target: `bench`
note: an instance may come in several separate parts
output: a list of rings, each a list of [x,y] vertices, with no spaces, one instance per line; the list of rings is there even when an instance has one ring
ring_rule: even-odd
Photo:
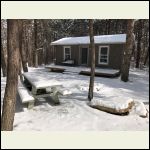
[[[34,105],[35,98],[31,95],[27,88],[20,82],[19,81],[18,88],[18,93],[23,104],[24,103],[28,103],[28,109],[31,109]]]
[[[74,66],[75,64],[75,60],[69,59],[71,60],[66,60],[62,62],[63,65],[70,66]]]
[[[64,68],[54,67],[48,67],[48,66],[44,68],[49,69],[49,71],[62,73],[63,72],[66,70]]]
[[[72,92],[68,89],[61,86],[59,86],[54,89],[53,90],[55,94],[59,96],[60,95],[64,96],[72,94]],[[46,91],[51,91],[51,89],[47,88]]]
[[[66,96],[72,94],[72,92],[70,90],[66,89],[59,89],[58,91],[58,95],[59,94],[63,96]]]

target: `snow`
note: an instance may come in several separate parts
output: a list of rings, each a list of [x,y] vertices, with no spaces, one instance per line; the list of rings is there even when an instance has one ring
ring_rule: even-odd
[[[101,106],[114,109],[118,111],[121,110],[128,108],[129,104],[129,103],[133,102],[133,99],[129,98],[129,99],[122,97],[115,97],[113,98],[105,98],[97,99],[93,98],[91,102],[91,105],[94,106]]]
[[[29,110],[21,103],[19,97],[17,97],[15,118],[14,119],[14,131],[149,131],[149,117],[144,118],[140,117],[137,112],[141,113],[143,109],[136,107],[126,116],[120,116],[112,114],[89,107],[89,102],[87,98],[88,93],[88,89],[90,77],[76,74],[64,74],[60,73],[48,72],[43,66],[38,68],[29,68],[29,72],[35,73],[40,76],[44,72],[44,76],[50,77],[62,83],[65,88],[73,93],[69,95],[60,96],[60,105],[54,105],[50,98],[41,98],[35,101],[35,105],[33,109]],[[102,100],[112,99],[116,99],[118,102],[120,99],[125,100],[129,100],[130,98],[134,100],[134,102],[140,102],[144,103],[144,107],[149,111],[149,72],[142,70],[134,69],[130,69],[130,82],[121,82],[120,77],[112,79],[109,78],[95,77],[94,88],[94,98]],[[6,81],[6,78],[1,77],[1,103],[2,105]],[[73,69],[73,71],[77,71],[81,69],[74,66],[74,70],[72,67],[69,69]],[[121,107],[126,107],[124,106],[121,105]]]
[[[38,74],[34,72],[25,72],[24,75],[30,82],[31,83],[36,87],[36,89],[43,87],[50,87],[57,86],[61,86],[61,83],[56,80],[56,79],[51,77],[50,74],[45,73],[47,74],[44,73],[46,72],[38,72]]]
[[[66,60],[68,61],[64,61],[63,63],[70,64],[74,64],[74,61],[72,60]]]
[[[67,90],[61,90],[60,88],[59,92],[63,95],[69,95],[73,93],[71,91],[66,89]]]
[[[108,44],[121,43],[125,43],[126,41],[126,34],[117,34],[113,35],[104,35],[94,36],[94,43],[97,44]],[[82,37],[69,37],[60,39],[51,43],[51,45],[73,45],[86,44],[90,44],[90,40],[89,36],[86,36]]]
[[[30,101],[34,101],[34,97],[32,97],[27,89],[20,83],[18,85],[18,92],[20,96],[23,103],[29,102]]]
[[[100,73],[108,73],[113,74],[117,72],[119,72],[119,70],[115,69],[104,69],[100,68],[102,69],[95,69],[95,72]],[[89,68],[87,68],[82,71],[90,71],[92,69]]]
[[[46,66],[48,67],[62,68],[63,69],[64,67],[65,71],[75,72],[78,73],[82,71],[89,71],[92,70],[88,67],[78,66],[80,67],[74,67],[68,66],[70,67],[66,66],[62,66],[58,65],[56,66],[53,64],[49,65]],[[95,72],[100,73],[108,73],[113,74],[119,72],[119,70],[118,69],[104,68],[95,68]]]
[[[135,105],[135,110],[136,114],[138,114],[140,116],[147,116],[147,112],[148,113],[143,103],[144,102],[136,102]]]

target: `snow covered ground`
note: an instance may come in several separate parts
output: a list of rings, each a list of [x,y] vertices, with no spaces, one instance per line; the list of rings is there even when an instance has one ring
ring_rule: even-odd
[[[48,72],[42,67],[37,69],[33,68],[29,68],[29,72],[38,72],[36,73],[43,72],[49,75],[62,83],[64,87],[68,88],[72,93],[70,96],[64,96],[60,97],[60,105],[54,105],[50,99],[40,99],[35,103],[35,107],[31,110],[27,110],[26,106],[23,106],[20,101],[19,97],[17,98],[16,109],[14,124],[14,130],[16,131],[20,130],[21,131],[77,131],[97,131],[95,130],[104,131],[149,131],[149,114],[147,118],[139,117],[133,109],[127,116],[120,116],[111,114],[89,107],[87,98],[88,92],[89,80],[89,76],[85,76],[76,74],[64,74],[60,73]],[[125,83],[120,81],[120,77],[112,79],[109,78],[95,77],[94,97],[98,99],[106,98],[113,99],[120,97],[127,99],[131,98],[136,101],[143,102],[148,110],[149,112],[149,72],[135,69],[130,69],[130,81]],[[5,88],[6,78],[1,77],[1,105],[3,100],[4,92]],[[74,68],[72,71],[78,70],[78,68]]]

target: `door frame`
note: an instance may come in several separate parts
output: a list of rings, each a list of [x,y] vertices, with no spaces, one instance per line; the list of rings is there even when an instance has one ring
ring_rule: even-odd
[[[80,65],[82,65],[85,66],[83,65],[88,66],[89,56],[89,46],[80,46]],[[86,64],[82,64],[82,48],[87,48],[87,60]]]

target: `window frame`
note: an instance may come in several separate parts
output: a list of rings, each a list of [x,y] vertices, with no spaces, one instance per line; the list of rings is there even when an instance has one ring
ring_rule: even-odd
[[[66,50],[65,49],[68,48],[69,48],[70,58],[71,60],[71,46],[64,46],[64,60],[66,59]]]
[[[107,45],[102,45],[104,46],[99,46],[99,50],[98,59],[98,64],[108,65],[109,63],[109,51],[110,47]],[[106,62],[102,62],[100,61],[101,55],[101,49],[103,48],[107,48],[107,62],[105,63]]]

